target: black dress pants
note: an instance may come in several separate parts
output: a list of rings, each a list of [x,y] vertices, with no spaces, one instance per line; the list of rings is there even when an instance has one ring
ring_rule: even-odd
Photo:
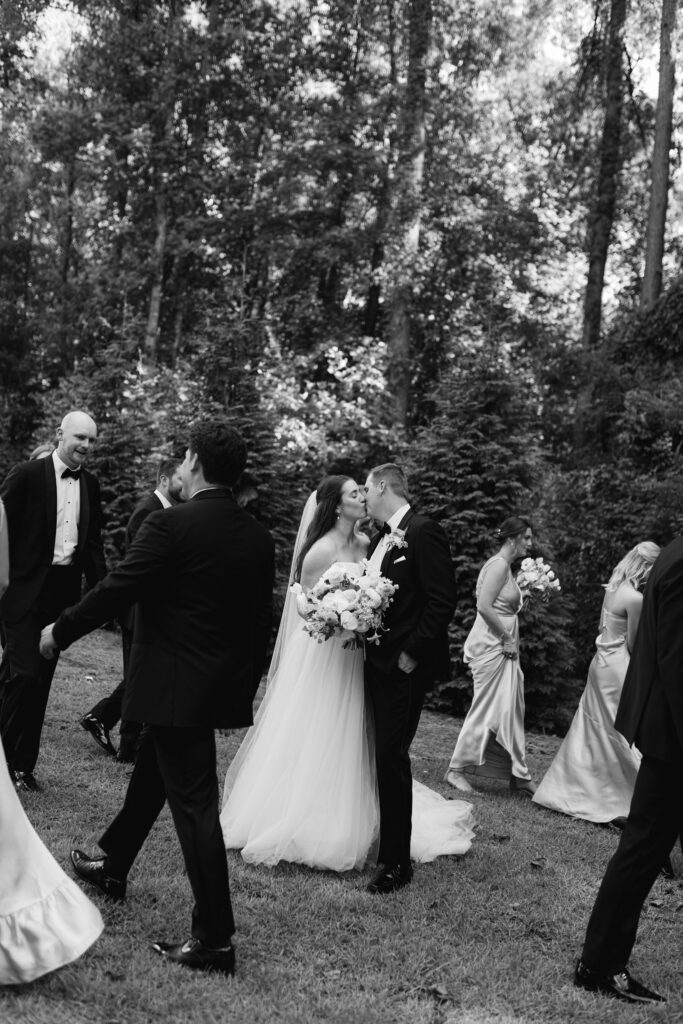
[[[0,732],[8,765],[15,770],[33,773],[38,757],[42,730],[51,684],[59,656],[44,660],[39,654],[39,641],[42,628],[55,620],[64,609],[78,600],[80,589],[81,570],[75,567],[52,566],[49,570],[36,602],[22,618],[14,621],[5,620],[3,624],[6,643],[4,652],[3,683],[0,707]]]
[[[213,729],[151,726],[144,730],[122,809],[101,837],[99,844],[106,855],[105,868],[114,877],[125,878],[164,805],[168,801],[181,847],[195,902],[192,920],[192,935],[210,948],[220,948],[227,945],[235,929],[230,897],[226,852],[219,817],[215,737]]]
[[[584,963],[593,970],[608,973],[619,971],[627,965],[635,940],[641,912],[645,901],[683,825],[683,765],[664,762],[644,755],[637,777],[629,815],[618,846],[608,865],[589,920],[582,956]]]
[[[412,815],[412,779],[409,749],[417,729],[425,695],[425,684],[419,673],[419,666],[414,672],[407,674],[397,669],[390,673],[378,671],[368,664],[366,670],[366,680],[373,712],[375,732],[375,747],[380,813],[380,838],[378,861],[386,865],[409,865]]]
[[[123,676],[117,687],[106,697],[102,699],[91,708],[90,714],[99,720],[110,733],[121,718],[120,735],[120,752],[127,758],[134,758],[138,744],[142,727],[141,723],[129,721],[122,718],[122,709],[128,673],[128,669],[133,638],[133,630],[121,621],[122,652],[123,662]]]

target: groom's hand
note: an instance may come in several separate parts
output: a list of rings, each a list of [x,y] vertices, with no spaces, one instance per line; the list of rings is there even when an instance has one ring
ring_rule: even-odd
[[[417,665],[417,661],[405,652],[401,652],[398,661],[398,669],[406,674],[409,674],[413,672]]]
[[[40,653],[42,657],[49,660],[53,658],[59,649],[53,637],[53,629],[54,623],[48,625],[42,630],[39,645]]]

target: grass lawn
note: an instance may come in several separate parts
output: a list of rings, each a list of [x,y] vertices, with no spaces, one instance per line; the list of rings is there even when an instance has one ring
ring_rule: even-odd
[[[475,1024],[634,1022],[649,1020],[683,1022],[681,942],[683,883],[659,879],[648,901],[632,963],[635,975],[669,996],[665,1008],[641,1009],[582,993],[571,984],[572,970],[598,883],[619,836],[613,831],[546,812],[495,783],[479,782],[480,792],[473,800],[479,829],[466,858],[445,858],[417,867],[412,886],[386,898],[365,893],[366,875],[323,873],[292,865],[269,869],[245,865],[235,852],[228,853],[235,910],[238,972],[234,980],[195,974],[161,961],[149,948],[150,939],[185,939],[189,934],[191,897],[170,816],[165,809],[130,875],[127,901],[117,906],[94,894],[107,925],[101,938],[80,961],[23,988],[0,988],[0,1021],[9,1024],[142,1024],[149,1021],[254,1024],[261,1022],[334,1022],[338,1024]],[[104,755],[76,720],[120,680],[120,642],[113,633],[97,632],[63,654],[54,682],[37,773],[44,791],[23,797],[26,810],[39,834],[67,871],[71,844],[95,851],[97,837],[121,805],[129,769]],[[425,712],[413,748],[414,776],[450,797],[454,793],[441,781],[461,723],[442,715]],[[530,733],[526,745],[532,775],[539,780],[560,741]],[[220,781],[243,733],[218,738]],[[680,851],[673,856],[676,872],[683,874]]]

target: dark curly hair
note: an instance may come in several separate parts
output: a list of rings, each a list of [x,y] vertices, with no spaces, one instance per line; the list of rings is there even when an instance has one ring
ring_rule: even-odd
[[[296,581],[300,580],[302,567],[305,557],[312,546],[334,526],[336,519],[336,512],[341,496],[344,485],[351,477],[344,475],[329,475],[322,480],[316,491],[317,506],[296,563],[294,577]]]
[[[204,476],[208,483],[230,487],[235,483],[246,464],[247,454],[246,446],[240,434],[226,420],[205,418],[199,421],[190,428],[188,445],[190,452],[196,454],[203,470]]]

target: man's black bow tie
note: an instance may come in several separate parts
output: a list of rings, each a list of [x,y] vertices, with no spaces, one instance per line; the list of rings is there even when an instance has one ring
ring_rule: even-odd
[[[391,529],[387,523],[383,523],[385,524],[380,528],[379,533],[380,537],[391,534]]]
[[[77,481],[79,480],[81,474],[81,470],[73,470],[67,467],[61,474],[62,478],[67,478],[71,477]]]

